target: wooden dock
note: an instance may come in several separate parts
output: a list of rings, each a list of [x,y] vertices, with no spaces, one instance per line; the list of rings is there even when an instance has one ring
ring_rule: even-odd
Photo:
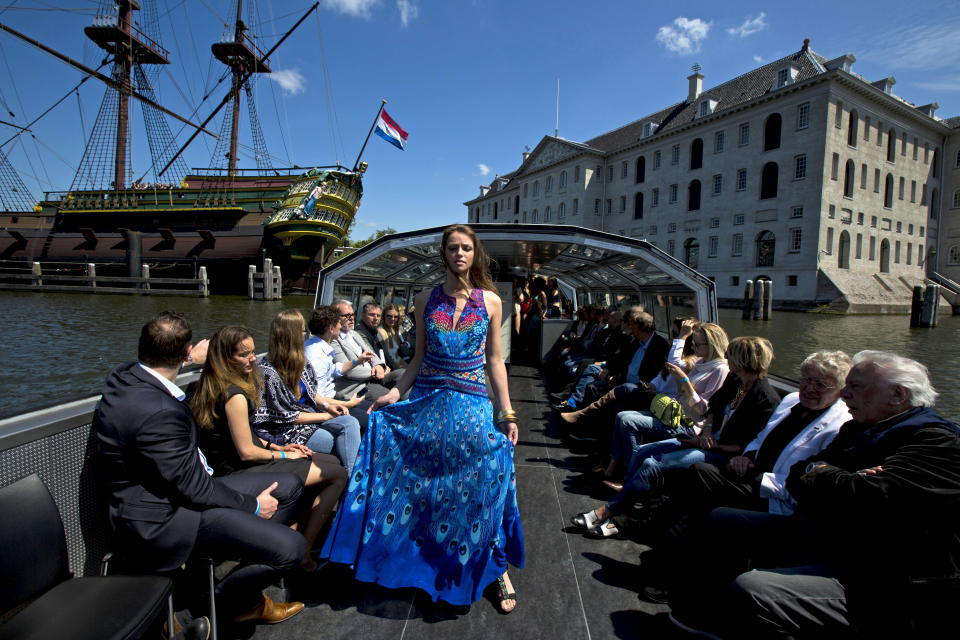
[[[96,265],[91,263],[86,265],[86,273],[82,275],[70,275],[47,271],[45,274],[40,262],[33,262],[30,273],[0,273],[0,290],[109,294],[144,295],[167,295],[209,297],[209,281],[205,266],[199,267],[198,278],[160,278],[151,276],[149,265],[141,265],[141,276],[101,276],[96,274]]]

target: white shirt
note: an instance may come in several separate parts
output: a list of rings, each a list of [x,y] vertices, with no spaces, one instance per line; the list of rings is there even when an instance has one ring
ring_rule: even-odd
[[[179,401],[183,401],[185,397],[183,390],[167,378],[155,370],[144,364],[138,362],[138,365],[161,382],[166,390]],[[202,464],[208,474],[212,476],[214,472],[207,462],[206,458],[198,446],[197,451]]]
[[[311,336],[305,343],[305,356],[314,369],[318,379],[318,395],[327,398],[333,398],[335,394],[334,379],[342,377],[342,364],[338,365],[333,362],[333,347],[319,336]]]

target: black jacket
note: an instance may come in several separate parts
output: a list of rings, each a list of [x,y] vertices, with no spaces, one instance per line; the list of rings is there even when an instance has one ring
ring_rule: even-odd
[[[737,446],[742,452],[756,437],[766,425],[771,415],[780,402],[780,397],[770,384],[766,377],[759,378],[747,391],[724,426],[723,421],[726,408],[735,397],[741,386],[742,380],[734,373],[730,371],[719,389],[710,397],[709,404],[710,421],[713,436],[719,444]]]
[[[185,562],[193,547],[200,522],[200,511],[216,507],[237,508],[253,514],[257,508],[256,497],[242,494],[217,482],[208,475],[199,458],[197,443],[197,429],[190,407],[173,397],[159,380],[135,362],[117,366],[108,376],[102,397],[96,408],[93,425],[96,441],[96,464],[100,491],[109,499],[109,517],[113,526],[135,553],[150,560],[150,565],[160,571],[172,570]]]

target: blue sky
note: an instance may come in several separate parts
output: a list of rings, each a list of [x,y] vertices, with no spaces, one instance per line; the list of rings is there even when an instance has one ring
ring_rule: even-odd
[[[259,81],[257,105],[269,149],[279,165],[352,164],[382,97],[390,114],[411,136],[403,153],[373,136],[363,157],[370,165],[354,238],[360,239],[385,226],[406,230],[464,220],[463,202],[478,195],[478,186],[517,167],[525,146],[533,147],[554,129],[558,77],[560,84],[560,136],[583,141],[685,98],[691,64],[701,64],[705,89],[799,49],[807,36],[813,50],[829,58],[850,52],[858,58],[853,70],[872,80],[895,75],[895,93],[917,105],[937,101],[942,118],[960,114],[960,4],[954,2],[896,2],[846,3],[692,2],[654,3],[614,0],[593,4],[563,0],[324,0],[318,14],[308,19],[272,58],[275,79]],[[156,87],[163,103],[185,116],[194,112],[200,96],[213,89],[214,98],[199,107],[197,120],[206,116],[226,88],[211,85],[224,68],[210,61],[209,44],[219,39],[229,12],[227,0],[169,0],[158,5],[164,46],[175,53]],[[72,96],[33,128],[36,138],[3,148],[35,194],[68,188],[103,91],[93,79]],[[14,115],[0,118],[24,125],[81,81],[81,73],[0,32],[0,94]],[[0,0],[0,22],[47,41],[65,53],[96,67],[103,55],[81,32],[94,15],[94,0]],[[313,3],[300,0],[255,0],[264,50]],[[213,143],[196,142],[187,153],[188,166],[207,166]],[[140,132],[134,143],[135,166],[141,173],[148,165],[145,136]],[[69,4],[69,10],[53,10],[55,4]],[[0,125],[5,140],[13,131]]]

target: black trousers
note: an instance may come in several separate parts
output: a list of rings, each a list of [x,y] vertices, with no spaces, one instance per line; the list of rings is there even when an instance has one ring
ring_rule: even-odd
[[[215,561],[240,560],[239,564],[216,585],[219,611],[225,616],[232,617],[250,609],[260,602],[262,590],[277,580],[284,573],[296,568],[307,552],[304,537],[287,526],[295,519],[303,485],[297,476],[287,473],[239,473],[214,479],[242,493],[257,496],[273,482],[279,483],[271,495],[278,500],[278,509],[272,518],[268,520],[251,513],[229,508],[213,508],[201,512],[201,520],[193,556],[211,556]]]

